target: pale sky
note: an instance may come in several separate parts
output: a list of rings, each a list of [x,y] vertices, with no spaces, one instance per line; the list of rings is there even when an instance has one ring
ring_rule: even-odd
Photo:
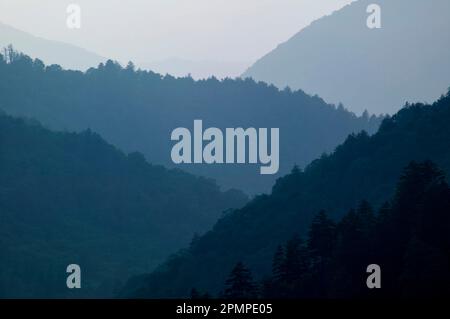
[[[0,21],[22,30],[47,39],[63,41],[85,48],[106,57],[111,57],[122,62],[132,60],[139,63],[157,61],[175,57],[188,60],[199,61],[245,62],[254,61],[286,40],[314,20],[353,1],[351,0],[126,0],[0,0]],[[66,24],[67,15],[66,9],[71,2],[81,6],[81,29],[67,29]]]

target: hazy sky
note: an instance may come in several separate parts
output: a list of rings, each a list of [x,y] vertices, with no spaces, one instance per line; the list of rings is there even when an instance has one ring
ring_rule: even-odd
[[[126,0],[0,0],[0,21],[38,36],[71,43],[93,51],[101,55],[123,61],[133,60],[139,63],[162,60],[174,57],[197,61],[203,60],[244,62],[254,61],[286,40],[312,21],[341,7],[353,0]],[[66,24],[66,8],[71,2],[81,5],[81,29],[67,29]]]

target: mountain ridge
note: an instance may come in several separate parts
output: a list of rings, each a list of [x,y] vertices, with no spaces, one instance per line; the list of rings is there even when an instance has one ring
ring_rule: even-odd
[[[0,113],[0,250],[2,257],[0,268],[0,296],[7,298],[43,298],[90,297],[103,298],[113,296],[117,288],[129,275],[152,269],[170,253],[188,244],[194,235],[206,231],[225,210],[243,205],[248,199],[242,192],[236,190],[221,192],[215,182],[177,170],[171,170],[146,162],[142,154],[136,153],[125,154],[106,142],[97,134],[89,130],[80,133],[54,132],[42,127],[36,120],[15,118]],[[83,272],[83,289],[74,291],[66,288],[66,267],[72,263],[79,264]]]
[[[438,98],[441,93],[446,90],[450,79],[447,75],[450,65],[446,58],[450,53],[450,24],[445,14],[450,8],[449,2],[442,0],[430,2],[420,0],[407,1],[403,0],[388,1],[382,0],[376,2],[381,8],[381,29],[369,29],[366,25],[366,20],[369,15],[366,11],[367,6],[373,2],[367,0],[357,0],[330,15],[318,19],[273,50],[267,53],[245,72],[242,77],[249,77],[282,87],[288,86],[294,89],[300,88],[310,94],[317,94],[326,100],[335,103],[342,102],[350,110],[360,114],[366,109],[371,113],[379,114],[386,113],[391,114],[407,101],[421,101],[430,103]]]
[[[273,86],[251,80],[233,79],[218,80],[214,78],[196,81],[189,77],[175,78],[169,75],[163,76],[150,71],[136,70],[131,62],[125,69],[111,60],[85,72],[66,71],[57,66],[45,66],[23,55],[17,55],[11,63],[0,63],[1,76],[0,93],[3,97],[0,108],[12,115],[36,118],[46,126],[58,130],[80,131],[90,128],[102,135],[110,142],[127,152],[141,151],[151,163],[181,168],[195,174],[216,179],[220,185],[226,188],[239,188],[251,195],[268,191],[277,177],[286,172],[296,163],[301,166],[324,152],[330,151],[350,133],[365,130],[371,133],[376,130],[383,117],[365,115],[359,117],[339,106],[327,104],[319,96],[309,96],[302,91],[280,90]],[[204,165],[188,164],[174,165],[170,155],[173,144],[170,138],[172,131],[179,127],[191,128],[196,119],[201,119],[206,127],[216,127],[222,130],[239,127],[248,128],[280,128],[280,172],[276,175],[260,175],[257,165]]]
[[[432,160],[448,174],[450,170],[450,131],[448,127],[450,116],[450,92],[431,105],[419,104],[408,105],[391,118],[385,119],[377,133],[371,136],[365,133],[353,134],[330,155],[325,155],[309,164],[303,171],[296,167],[288,174],[278,179],[270,195],[262,195],[255,198],[241,209],[230,212],[220,219],[211,230],[199,238],[187,248],[177,253],[152,273],[135,278],[131,278],[120,296],[147,298],[177,298],[189,296],[192,288],[207,292],[215,296],[219,295],[228,272],[237,262],[242,261],[254,271],[256,279],[260,280],[270,273],[272,256],[278,246],[290,239],[293,234],[304,235],[312,219],[319,211],[324,210],[334,219],[340,219],[350,208],[358,206],[360,201],[366,200],[377,209],[394,194],[396,184],[404,168],[412,161],[421,161]]]
[[[11,26],[5,24],[0,21],[0,49],[11,45],[16,49],[23,52],[27,52],[31,57],[40,59],[47,64],[56,64],[61,65],[64,69],[80,70],[84,71],[91,67],[96,66],[102,62],[105,62],[107,59],[96,54],[86,49],[67,43],[59,41],[49,40],[41,37],[35,36]]]

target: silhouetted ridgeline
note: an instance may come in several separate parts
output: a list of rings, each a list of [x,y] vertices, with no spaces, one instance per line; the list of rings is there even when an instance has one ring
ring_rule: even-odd
[[[394,197],[383,205],[376,214],[368,201],[362,201],[356,209],[352,209],[337,223],[331,220],[323,210],[314,218],[309,229],[306,243],[299,236],[294,236],[275,251],[272,261],[272,270],[270,276],[259,282],[254,280],[251,271],[241,262],[237,263],[226,282],[221,296],[228,298],[369,298],[392,297],[413,298],[449,298],[450,291],[450,189],[443,173],[429,160],[422,163],[411,162],[404,170],[397,185]],[[191,293],[191,298],[199,297],[206,294],[195,289]]]
[[[198,81],[188,78],[175,78],[145,71],[135,70],[131,63],[125,69],[111,61],[90,69],[86,73],[62,70],[58,65],[46,66],[41,62],[18,54],[12,54],[12,58],[0,59],[0,108],[13,115],[24,115],[37,119],[50,128],[80,131],[90,128],[104,137],[111,143],[128,152],[141,151],[150,162],[173,167],[170,151],[174,143],[170,139],[171,131],[178,127],[192,128],[194,119],[202,119],[205,127],[231,128],[240,127],[271,128],[280,127],[280,170],[278,175],[259,175],[259,165],[204,165],[187,164],[180,167],[194,173],[215,178],[220,186],[239,188],[251,194],[270,190],[277,177],[287,173],[295,163],[302,167],[325,152],[330,152],[351,133],[363,130],[373,133],[378,128],[381,118],[365,116],[358,117],[342,108],[327,104],[320,98],[307,95],[301,91],[279,90],[273,86],[251,80],[231,79],[220,81],[214,78]]]
[[[413,160],[417,161],[432,160],[448,174],[450,167],[450,93],[431,105],[415,104],[407,106],[391,118],[385,119],[378,132],[371,137],[364,133],[349,136],[346,141],[331,154],[314,161],[303,171],[296,168],[289,174],[279,179],[273,188],[271,195],[258,196],[243,208],[230,213],[217,222],[212,230],[194,241],[189,248],[172,257],[155,272],[131,279],[122,292],[123,296],[154,297],[172,297],[189,296],[192,287],[216,296],[221,292],[228,273],[240,260],[252,270],[256,281],[271,274],[272,258],[277,246],[289,240],[296,232],[304,237],[314,216],[323,208],[334,219],[341,219],[350,208],[358,206],[361,200],[367,200],[376,210],[395,193],[395,187],[405,167]],[[380,227],[386,227],[386,237],[379,229],[373,240],[386,240],[376,243],[376,258],[370,263],[382,262],[388,272],[387,278],[404,280],[410,285],[412,277],[430,275],[434,284],[436,278],[433,274],[434,268],[427,268],[422,272],[416,267],[435,267],[441,275],[448,259],[448,237],[449,225],[448,186],[444,183],[440,173],[432,165],[424,164],[409,167],[405,173],[406,178],[401,179],[392,203],[380,212],[388,219],[381,221],[383,216],[377,217]],[[365,255],[358,261],[360,251],[372,251],[371,244],[366,241],[359,242],[360,235],[367,239],[368,232],[364,232],[348,239],[341,251],[328,247],[332,251],[341,254],[333,260],[333,271],[342,270],[342,277],[335,278],[339,284],[335,288],[343,291],[335,292],[326,287],[318,291],[307,291],[308,296],[332,294],[345,297],[346,287],[344,283],[352,276],[358,276],[361,264],[368,261]],[[359,215],[352,212],[341,221],[340,226],[354,228]],[[391,287],[392,294],[400,294],[399,289],[408,294],[407,284]],[[299,286],[295,286],[292,292],[282,290],[279,294],[303,295],[306,291],[298,291]],[[356,294],[362,286],[354,286],[350,280],[348,294]],[[436,263],[428,265],[421,252],[436,259]],[[410,264],[407,268],[402,266],[398,258]],[[351,245],[363,245],[354,251]],[[348,231],[342,230],[340,234],[345,237]],[[419,281],[426,285],[426,276]],[[386,255],[390,250],[396,257]],[[421,293],[414,289],[410,294]],[[436,226],[435,238],[432,230]]]
[[[78,134],[52,132],[29,120],[15,119],[0,113],[0,297],[110,297],[130,275],[149,271],[172,252],[188,244],[196,232],[202,232],[210,228],[224,210],[243,206],[247,199],[243,193],[236,191],[221,192],[213,181],[193,176],[179,170],[168,170],[162,167],[148,164],[142,155],[137,153],[126,155],[107,143],[98,135],[88,130]],[[66,287],[66,266],[72,263],[80,264],[82,271],[82,289],[71,291]]]

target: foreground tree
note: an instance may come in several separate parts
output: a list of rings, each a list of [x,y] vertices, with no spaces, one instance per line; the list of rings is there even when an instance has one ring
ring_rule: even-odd
[[[226,286],[224,297],[228,299],[252,299],[258,296],[257,290],[257,286],[253,280],[251,272],[242,262],[238,262],[231,272],[231,273],[225,284]]]

